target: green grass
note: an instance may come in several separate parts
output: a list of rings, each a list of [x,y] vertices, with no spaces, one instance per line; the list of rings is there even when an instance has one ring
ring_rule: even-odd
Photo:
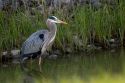
[[[75,48],[77,49],[81,48],[80,46],[76,45],[74,47],[74,43],[72,39],[74,35],[78,36],[81,40],[83,44],[83,46],[86,46],[88,42],[93,43],[95,39],[96,40],[103,43],[103,44],[107,45],[108,43],[107,41],[112,38],[114,38],[114,35],[120,38],[121,44],[123,45],[124,40],[123,40],[125,37],[125,2],[124,0],[120,0],[118,4],[117,3],[114,9],[111,5],[109,5],[105,4],[103,7],[97,10],[95,10],[90,6],[92,5],[80,6],[76,6],[71,12],[67,12],[69,11],[65,9],[56,9],[54,13],[55,14],[50,14],[50,15],[54,15],[58,17],[59,19],[63,19],[64,21],[68,22],[68,25],[58,25],[58,30],[56,39],[54,45],[54,47],[58,48],[64,51],[65,51],[65,47],[69,47],[73,49]],[[0,14],[0,50],[8,50],[16,48],[20,48],[22,43],[26,40],[26,38],[34,32],[39,29],[43,29],[43,27],[46,28],[45,21],[46,17],[49,16],[48,14],[41,15],[37,12],[35,16],[36,17],[25,16],[27,15],[22,12],[18,11],[19,12],[13,12],[10,14],[6,13],[8,12],[1,11]]]

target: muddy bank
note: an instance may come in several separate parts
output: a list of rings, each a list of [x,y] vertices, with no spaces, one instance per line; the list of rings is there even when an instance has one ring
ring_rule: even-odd
[[[115,4],[119,2],[118,1],[112,0],[43,0],[45,1],[39,0],[0,0],[0,10],[5,10],[9,11],[10,10],[15,10],[13,11],[20,9],[18,8],[23,8],[25,10],[29,10],[27,11],[32,10],[30,11],[34,10],[34,8],[42,12],[43,11],[46,9],[45,6],[50,7],[54,7],[50,9],[61,7],[65,7],[66,6],[68,8],[75,6],[79,4],[80,5],[90,4],[94,7],[96,8],[100,8],[100,7],[104,5],[102,4],[107,4],[105,3],[112,5],[117,5]]]
[[[58,58],[58,57],[62,57],[63,55],[67,55],[67,56],[72,54],[75,53],[82,52],[86,55],[90,55],[94,52],[105,51],[107,50],[113,53],[120,49],[124,49],[120,47],[123,45],[120,44],[120,40],[116,39],[112,39],[108,40],[109,43],[107,45],[99,42],[98,41],[94,41],[94,43],[88,43],[87,46],[84,46],[79,38],[75,36],[74,38],[73,36],[74,46],[75,47],[71,48],[67,46],[65,46],[65,50],[63,51],[53,47],[51,51],[50,52],[46,52],[43,57],[43,58],[52,59],[54,60]],[[20,56],[20,50],[14,49],[16,50],[6,51],[2,52],[1,55],[1,59],[3,63],[8,61],[11,60],[19,60]]]

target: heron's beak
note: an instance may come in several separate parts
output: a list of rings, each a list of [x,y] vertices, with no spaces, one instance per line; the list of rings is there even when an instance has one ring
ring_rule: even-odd
[[[69,24],[65,22],[63,22],[65,21],[58,20],[58,23],[65,24]]]

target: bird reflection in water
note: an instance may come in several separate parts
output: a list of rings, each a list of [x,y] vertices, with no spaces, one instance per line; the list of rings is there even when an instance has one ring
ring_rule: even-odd
[[[35,69],[32,68],[32,66],[28,66],[25,64],[20,64],[21,69],[24,75],[23,80],[22,78],[23,82],[24,83],[35,83],[35,80],[41,78],[39,79],[43,78],[47,78],[46,77],[42,72],[42,69],[40,65],[39,68]],[[31,63],[30,65],[32,65]],[[29,64],[28,63],[28,65],[29,65]]]

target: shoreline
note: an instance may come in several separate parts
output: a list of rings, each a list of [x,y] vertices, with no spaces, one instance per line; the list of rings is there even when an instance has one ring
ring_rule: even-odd
[[[43,55],[45,56],[41,56],[44,58],[55,60],[59,57],[63,57],[65,56],[63,55],[68,55],[64,57],[69,57],[68,56],[73,54],[76,53],[76,54],[83,53],[83,55],[87,56],[92,55],[92,54],[98,52],[96,53],[103,52],[109,52],[113,53],[118,52],[125,49],[124,47],[120,47],[114,48],[105,49],[98,47],[90,47],[89,45],[89,47],[83,50],[77,51],[74,50],[74,51],[69,50],[71,51],[68,50],[64,52],[61,51],[57,49],[58,50],[53,50],[52,52],[48,53],[47,52]],[[0,59],[1,61],[0,62],[5,63],[12,60],[19,60],[20,54],[20,50],[11,50],[10,52],[8,51],[2,52],[1,55]]]

